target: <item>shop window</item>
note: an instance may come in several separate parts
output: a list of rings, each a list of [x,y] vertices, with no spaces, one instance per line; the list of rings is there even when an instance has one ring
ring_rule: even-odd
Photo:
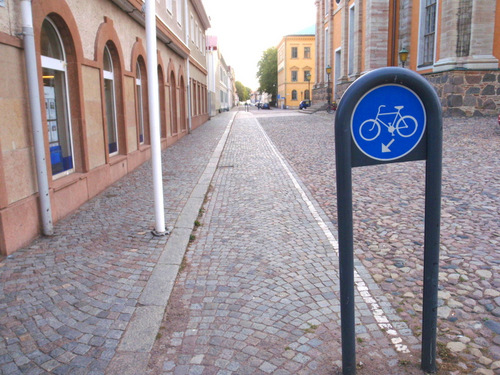
[[[74,157],[72,136],[72,132],[69,109],[69,98],[66,66],[67,66],[64,48],[59,32],[53,22],[48,18],[42,23],[41,40],[41,61],[43,76],[44,95],[46,111],[50,156],[53,177],[56,178],[71,173],[74,169]]]
[[[118,137],[116,115],[116,102],[115,91],[114,74],[113,63],[110,52],[107,45],[104,50],[104,60],[103,73],[104,81],[105,101],[107,124],[108,146],[108,151],[110,156],[116,155],[118,152]]]
[[[142,75],[141,68],[141,64],[137,60],[136,67],[136,85],[137,107],[137,111],[139,131],[139,143],[144,144],[145,137],[144,136],[144,122],[145,124],[144,115],[144,102],[143,98],[144,92]]]

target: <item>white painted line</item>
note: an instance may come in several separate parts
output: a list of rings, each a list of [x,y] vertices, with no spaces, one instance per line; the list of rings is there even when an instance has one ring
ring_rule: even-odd
[[[399,335],[397,331],[391,323],[386,315],[375,299],[371,294],[365,282],[356,270],[354,270],[354,282],[357,290],[363,300],[369,307],[375,320],[381,330],[386,332],[395,348],[398,352],[405,353],[410,353],[408,346],[403,344],[403,340]],[[288,175],[297,190],[306,204],[317,223],[322,230],[338,257],[338,243],[335,237],[321,217],[314,205],[308,197],[285,162],[283,157],[265,132],[259,122],[255,119],[259,129],[261,131],[273,152]]]

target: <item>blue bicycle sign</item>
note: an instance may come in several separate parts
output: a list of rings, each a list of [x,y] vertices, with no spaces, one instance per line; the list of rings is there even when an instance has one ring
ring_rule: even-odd
[[[412,90],[400,85],[382,85],[371,90],[362,97],[357,104],[352,115],[351,130],[354,142],[363,153],[371,158],[384,161],[388,161],[398,159],[412,151],[421,140],[425,130],[426,120],[424,107],[420,99]]]

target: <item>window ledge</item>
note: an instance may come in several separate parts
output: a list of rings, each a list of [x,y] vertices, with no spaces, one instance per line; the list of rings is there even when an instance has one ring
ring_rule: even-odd
[[[117,164],[127,159],[127,156],[123,155],[115,155],[111,157],[110,157],[109,161],[109,165],[112,166]]]
[[[86,175],[82,173],[73,173],[69,175],[58,179],[53,181],[53,183],[52,187],[54,191],[55,192],[56,192],[65,188],[80,181],[81,180],[86,178]]]

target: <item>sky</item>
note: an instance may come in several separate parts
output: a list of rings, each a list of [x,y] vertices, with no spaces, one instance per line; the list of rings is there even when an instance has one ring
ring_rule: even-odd
[[[227,64],[233,67],[235,71],[236,81],[240,81],[243,85],[254,90],[258,89],[258,81],[256,77],[258,63],[264,51],[271,47],[277,47],[283,36],[293,34],[316,24],[316,7],[313,0],[201,0],[210,19],[211,28],[207,31],[207,35],[213,35],[218,37],[219,48]]]

